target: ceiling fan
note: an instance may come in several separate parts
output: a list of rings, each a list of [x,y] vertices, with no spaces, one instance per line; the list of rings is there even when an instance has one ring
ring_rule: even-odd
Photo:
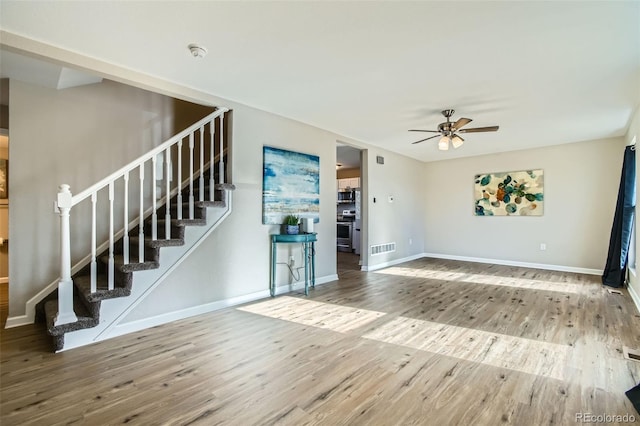
[[[466,118],[461,118],[454,122],[449,121],[451,117],[456,111],[452,109],[446,109],[441,112],[446,119],[446,122],[440,123],[438,126],[438,130],[424,130],[412,129],[408,131],[419,132],[438,133],[437,135],[413,142],[412,144],[416,144],[431,139],[439,137],[438,149],[444,151],[449,150],[449,142],[456,148],[460,147],[465,140],[456,133],[466,133],[489,132],[497,131],[500,126],[493,126],[463,129],[461,128],[472,121],[472,119]]]

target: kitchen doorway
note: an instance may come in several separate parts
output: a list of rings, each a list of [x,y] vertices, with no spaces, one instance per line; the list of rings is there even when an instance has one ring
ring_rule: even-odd
[[[362,190],[364,186],[365,177],[362,172],[362,159],[363,153],[361,149],[338,142],[336,150],[336,234],[337,270],[339,277],[349,271],[361,271],[361,252],[363,232],[362,198]]]

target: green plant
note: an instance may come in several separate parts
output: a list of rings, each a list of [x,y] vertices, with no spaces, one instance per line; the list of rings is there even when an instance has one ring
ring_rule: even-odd
[[[284,224],[287,225],[293,226],[298,225],[299,221],[299,217],[295,215],[288,215],[284,217]]]

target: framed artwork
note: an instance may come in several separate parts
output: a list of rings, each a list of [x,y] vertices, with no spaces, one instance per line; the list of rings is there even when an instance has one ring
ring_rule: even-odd
[[[0,159],[0,199],[8,199],[8,160],[4,159]]]
[[[296,215],[301,218],[313,218],[315,223],[319,221],[320,180],[319,176],[320,166],[318,156],[301,153],[268,146],[263,146],[263,224],[281,224],[284,217],[290,214]]]
[[[475,175],[474,197],[475,201],[475,216],[542,216],[544,209],[544,175],[542,169],[522,171],[480,174]]]

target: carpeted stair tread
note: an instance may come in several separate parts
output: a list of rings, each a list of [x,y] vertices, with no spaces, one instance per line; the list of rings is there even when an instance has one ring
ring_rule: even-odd
[[[205,226],[207,222],[206,223],[206,218],[195,218],[193,219],[183,219],[178,222],[182,223],[185,226]]]
[[[201,209],[207,207],[226,207],[226,202],[223,200],[216,200],[212,201],[194,201],[194,208]],[[188,211],[189,205],[188,201],[183,201],[182,204],[183,212]],[[174,212],[178,205],[177,201],[171,202],[171,211]]]
[[[73,307],[77,320],[76,322],[55,326],[54,321],[58,311],[58,300],[56,299],[46,302],[44,306],[48,333],[53,336],[60,336],[67,332],[94,327],[99,324],[99,319],[91,316],[89,312],[78,297],[74,296],[74,300]]]
[[[114,283],[114,290],[108,290],[108,277],[104,274],[96,274],[97,288],[96,292],[92,293],[91,290],[91,276],[89,275],[78,276],[73,279],[75,286],[85,299],[90,302],[98,302],[107,299],[129,296],[131,293],[130,285],[123,287],[118,285],[118,283]]]
[[[153,248],[182,246],[184,243],[184,238],[175,238],[167,239],[158,237],[155,241],[151,239],[153,238],[145,236],[144,240],[145,246]],[[131,245],[138,246],[140,241],[139,237],[130,237],[129,240]]]
[[[136,259],[130,257],[130,262],[127,264],[125,264],[123,255],[114,255],[114,267],[119,270],[123,272],[131,272],[147,270],[155,269],[159,269],[159,262],[157,261],[146,260],[146,261],[141,263],[136,261]],[[109,260],[108,256],[104,256],[100,258],[103,263],[108,264]]]
[[[215,184],[214,188],[217,190],[228,190],[232,191],[236,189],[235,186],[235,185],[228,183],[224,183],[220,184]]]
[[[188,219],[189,215],[188,195],[183,190],[182,219],[178,220],[173,213],[179,207],[174,196],[171,201],[170,239],[165,239],[165,220],[166,205],[157,209],[157,240],[151,239],[151,218],[146,218],[144,223],[145,262],[138,262],[138,249],[140,242],[137,227],[130,233],[129,242],[130,263],[124,264],[124,257],[121,253],[123,249],[123,239],[117,241],[114,248],[114,289],[108,291],[108,280],[107,273],[109,256],[100,256],[96,277],[98,290],[91,292],[91,279],[88,266],[73,276],[74,288],[73,305],[78,321],[58,326],[54,326],[54,319],[58,311],[58,299],[52,299],[45,302],[43,307],[48,333],[52,336],[55,351],[63,350],[65,333],[97,326],[100,322],[100,309],[102,300],[130,296],[133,283],[133,272],[160,268],[160,247],[174,247],[184,245],[185,226],[207,226],[206,213],[208,207],[226,207],[227,192],[235,189],[234,184],[224,184],[215,184],[214,189],[215,196],[213,201],[194,201],[194,219]],[[204,186],[206,197],[210,195],[208,179]],[[199,190],[196,184],[193,195],[199,200]]]

